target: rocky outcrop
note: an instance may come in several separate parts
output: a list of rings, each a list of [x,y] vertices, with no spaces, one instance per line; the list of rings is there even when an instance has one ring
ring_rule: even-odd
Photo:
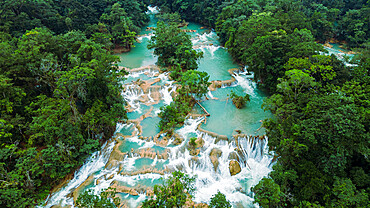
[[[118,166],[120,162],[124,160],[124,158],[126,155],[126,153],[121,152],[119,149],[119,148],[122,144],[123,143],[123,139],[116,138],[116,142],[117,142],[113,149],[112,153],[111,153],[107,163],[105,166],[106,169],[109,169]]]
[[[196,144],[196,148],[200,148],[203,147],[205,142],[204,141],[201,137],[198,137],[195,142]]]
[[[85,187],[89,185],[89,184],[93,182],[94,178],[93,174],[92,176],[91,174],[85,181],[72,192],[73,200],[76,201],[79,195]]]
[[[217,170],[219,163],[218,158],[222,155],[222,151],[220,149],[216,148],[212,149],[209,156],[213,165],[215,171]]]
[[[176,133],[172,136],[174,137],[174,141],[171,143],[174,145],[180,145],[184,140],[184,138],[180,135]]]
[[[135,171],[127,172],[123,171],[119,174],[124,175],[132,176],[141,174],[156,173],[162,175],[163,175],[168,172],[169,172],[169,169],[167,167],[163,170],[159,170],[155,168],[151,167],[147,167],[149,168],[145,168]]]
[[[229,160],[235,160],[239,162],[240,160],[239,155],[235,152],[231,152],[228,157]]]
[[[150,148],[145,148],[147,149],[139,149],[134,151],[135,154],[139,154],[141,158],[146,158],[155,159],[156,156],[159,159],[168,159],[168,150],[163,151],[165,152],[160,153],[156,151],[155,150]]]
[[[215,145],[216,144],[221,140],[228,141],[228,137],[225,135],[218,135],[215,141]]]
[[[231,160],[229,164],[229,168],[231,176],[233,176],[239,173],[240,171],[241,173],[241,168],[239,162],[235,160]]]

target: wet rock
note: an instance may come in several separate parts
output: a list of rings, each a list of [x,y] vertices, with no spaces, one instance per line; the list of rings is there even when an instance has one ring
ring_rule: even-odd
[[[133,188],[125,186],[121,186],[116,183],[114,183],[111,187],[111,188],[115,188],[117,192],[125,193],[135,196],[139,195],[138,194],[138,192],[134,189],[136,188]]]
[[[241,168],[239,163],[237,162],[239,161],[233,160],[231,162],[230,160],[229,167],[229,168],[231,176],[233,176],[239,173],[240,171],[241,173]]]
[[[176,133],[172,136],[176,139],[172,142],[173,145],[177,145],[181,144],[184,140],[179,134]]]
[[[209,206],[207,204],[203,203],[198,203],[200,204],[195,204],[194,207],[197,208],[208,208]]]
[[[138,100],[143,103],[145,103],[149,102],[149,97],[147,95],[144,95],[140,96]]]
[[[219,163],[218,158],[222,155],[222,151],[220,149],[216,148],[213,148],[215,149],[211,149],[213,150],[211,151],[209,156],[214,167],[215,172],[216,171],[218,167]]]
[[[108,180],[113,179],[114,175],[115,174],[111,174],[107,179]]]
[[[114,147],[112,152],[105,167],[105,168],[109,169],[114,167],[118,165],[120,161],[122,161],[124,158],[126,154],[127,153],[122,153],[119,149],[120,145],[122,144],[123,140],[117,139],[117,143]]]
[[[66,196],[68,197],[72,197],[73,195],[73,200],[76,201],[80,193],[82,193],[82,190],[91,183],[93,182],[94,178],[93,174],[92,176],[91,174],[81,185],[74,189],[71,193],[72,196]]]
[[[154,196],[154,192],[153,189],[148,187],[146,190],[146,196],[150,197],[153,196]]]
[[[231,152],[228,157],[229,160],[235,160],[239,162],[240,160],[239,155],[235,152]]]
[[[196,142],[196,148],[200,148],[203,147],[204,143],[204,140],[200,137],[198,137],[195,142]]]
[[[216,144],[221,140],[228,141],[228,137],[224,135],[218,135],[215,141],[215,145]]]
[[[190,149],[189,152],[190,155],[194,156],[199,155],[200,151],[200,149]]]

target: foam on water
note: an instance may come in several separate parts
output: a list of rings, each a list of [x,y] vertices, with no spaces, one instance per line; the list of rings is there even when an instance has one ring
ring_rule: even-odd
[[[107,164],[110,155],[113,149],[114,142],[105,144],[100,152],[94,153],[76,173],[74,178],[60,191],[49,197],[47,207],[58,204],[64,206],[69,205],[73,207],[73,198],[67,196],[73,190],[81,185],[89,176],[93,175],[93,185],[91,189],[97,194],[110,186],[116,181],[132,187],[145,183],[149,180],[152,184],[161,178],[169,178],[170,172],[163,175],[152,173],[130,175],[144,165],[152,168],[167,167],[171,170],[180,170],[192,176],[196,176],[195,186],[194,201],[209,203],[211,197],[219,191],[226,195],[227,200],[230,200],[233,204],[240,203],[244,206],[254,206],[250,188],[256,184],[272,170],[272,156],[268,154],[267,139],[239,138],[238,142],[221,140],[216,143],[216,138],[197,130],[198,125],[205,119],[200,117],[198,118],[187,118],[183,127],[175,131],[184,138],[181,144],[175,146],[171,143],[176,139],[170,137],[166,151],[168,155],[168,160],[160,159],[156,155],[153,159],[143,158],[137,153],[132,152],[131,148],[135,147],[134,150],[147,149],[155,149],[159,147],[152,141],[145,141],[136,136],[125,138],[125,143],[133,145],[124,148],[125,154],[122,160],[112,167],[104,168]],[[213,59],[209,62],[214,64],[216,60],[220,59],[220,54],[225,55],[224,49],[220,49],[216,33],[212,32],[199,34],[192,38],[193,44],[205,53],[207,57]],[[144,113],[142,109],[150,108],[145,105],[153,105],[155,96],[154,88],[149,90],[147,95],[149,99],[149,103],[140,103],[139,98],[145,94],[140,87],[132,83],[125,84],[125,90],[122,94],[125,100],[140,116]],[[161,102],[155,106],[150,116],[157,116],[160,111],[159,107],[170,104],[173,100],[172,95],[176,90],[176,86],[173,81],[169,80],[168,73],[162,73],[157,77],[162,80],[157,83],[160,87]],[[236,80],[231,86],[240,85],[244,91],[252,96],[259,96],[255,93],[256,85],[251,80],[250,75],[243,71],[233,74]],[[204,144],[196,160],[191,154],[187,147],[190,138],[195,136],[204,140]],[[144,192],[136,196],[122,193],[121,195],[125,203],[130,207],[136,207],[147,198]],[[146,74],[145,79],[152,78],[157,74],[157,70],[146,69],[141,71],[129,73],[126,78],[142,78]],[[237,155],[241,168],[241,172],[233,176],[230,175],[229,166],[231,155]],[[218,165],[216,170],[209,156],[213,149],[219,149],[222,153],[218,160]],[[131,127],[135,124],[117,123],[116,132],[120,132]],[[218,71],[227,70],[236,66],[229,64],[221,66],[226,68],[217,68]],[[158,13],[158,9],[150,6],[148,13]],[[138,38],[140,40],[152,38],[152,33]],[[208,97],[215,98],[209,90]]]
[[[59,191],[55,193],[46,201],[47,203],[45,207],[48,208],[54,205],[59,204],[62,206],[73,205],[73,198],[67,197],[67,196],[72,190],[80,185],[92,174],[104,168],[104,167],[107,162],[115,144],[115,142],[106,142],[102,147],[100,151],[94,153],[88,158],[84,164],[74,175],[73,179],[64,187]]]
[[[238,147],[234,142],[229,143],[221,140],[215,145],[215,138],[196,130],[196,127],[203,119],[189,119],[183,128],[180,129],[176,132],[188,139],[190,134],[195,134],[199,137],[203,138],[204,144],[197,160],[193,162],[192,157],[186,147],[186,141],[178,146],[170,148],[169,167],[174,169],[179,170],[196,177],[195,187],[197,188],[193,198],[197,202],[204,202],[209,203],[211,196],[219,191],[225,194],[227,199],[234,203],[241,202],[251,202],[254,200],[247,195],[250,191],[250,187],[256,185],[260,179],[268,174],[272,169],[272,161],[273,157],[267,153],[267,137],[262,140],[246,138],[240,138]],[[238,154],[241,170],[239,174],[231,176],[229,171],[230,153]],[[218,158],[219,164],[215,172],[210,156],[212,149],[221,149],[222,155]],[[239,148],[243,154],[235,153],[235,148]],[[248,178],[248,182],[244,181]]]
[[[237,74],[234,73],[234,77],[237,81],[238,85],[239,85],[244,89],[245,93],[249,94],[250,96],[255,97],[256,95],[255,93],[256,83],[251,80],[245,76]]]
[[[150,14],[155,14],[159,13],[159,11],[158,7],[154,6],[156,7],[148,6],[148,10],[147,12],[148,14],[152,13]]]

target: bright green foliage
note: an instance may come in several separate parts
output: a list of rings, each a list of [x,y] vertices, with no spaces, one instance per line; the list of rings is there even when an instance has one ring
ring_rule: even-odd
[[[293,69],[295,70],[290,70],[285,72],[285,77],[286,75],[287,79],[280,78],[279,80],[280,82],[277,86],[278,91],[283,93],[290,100],[292,99],[297,100],[298,95],[302,93],[304,90],[308,90],[316,85],[315,81],[314,83],[314,78],[312,77],[308,74],[300,70]]]
[[[103,191],[99,195],[95,195],[91,189],[86,191],[85,191],[81,194],[78,197],[76,201],[76,206],[79,208],[96,208],[100,207],[109,208],[114,208],[118,206],[120,201],[118,197],[115,197],[116,191],[111,189],[105,190],[101,190]]]
[[[147,198],[142,204],[142,208],[165,207],[177,207],[179,208],[183,206],[188,198],[191,198],[194,190],[193,184],[196,178],[192,178],[181,172],[177,171],[172,173],[172,175],[168,179],[164,181],[162,185],[154,185],[154,192],[155,196],[148,200]]]
[[[175,99],[170,105],[162,107],[159,116],[162,119],[159,123],[159,129],[173,133],[174,128],[181,126],[185,120],[185,118],[191,110],[196,101],[195,98],[202,98],[208,91],[208,86],[211,84],[208,82],[209,76],[207,73],[193,70],[189,70],[185,72],[179,72],[179,67],[173,72],[173,77],[177,77],[177,80],[181,87],[177,90],[178,94]]]
[[[368,198],[369,200],[368,194],[364,191],[361,192],[357,191],[355,186],[350,179],[337,179],[334,183],[333,193],[335,197],[335,198],[332,202],[331,206],[334,207],[366,207],[369,205]]]
[[[154,54],[158,56],[158,64],[162,66],[168,67],[169,66],[180,65],[182,71],[194,69],[198,67],[197,61],[203,56],[203,52],[198,52],[192,49],[192,43],[189,35],[184,32],[176,26],[172,24],[167,26],[163,21],[158,22],[157,27],[155,30],[155,36],[151,38],[151,41],[147,48],[151,49],[154,48]]]
[[[233,104],[239,109],[243,108],[246,104],[246,103],[250,101],[250,95],[248,94],[246,94],[243,96],[237,94],[233,91],[232,90],[230,95],[228,95],[232,100]]]
[[[275,183],[272,179],[268,178],[263,178],[256,186],[251,188],[251,189],[255,194],[255,202],[253,203],[257,203],[263,208],[269,208],[278,207],[279,205],[281,194],[279,185]]]
[[[195,146],[196,146],[196,139],[198,138],[194,137],[191,137],[189,143],[190,145]]]
[[[311,34],[307,29],[300,30],[296,30],[291,34],[287,34],[284,30],[274,31],[264,36],[258,36],[250,47],[246,51],[247,57],[246,62],[255,73],[255,78],[261,80],[266,87],[271,90],[274,90],[277,83],[277,79],[283,76],[285,72],[284,65],[290,58],[294,57],[301,58],[316,54],[322,47],[315,43]]]
[[[186,95],[193,94],[197,98],[202,98],[208,91],[208,87],[212,83],[208,82],[209,78],[209,75],[205,72],[201,72],[193,70],[189,70],[185,72],[184,72],[179,79],[178,83],[181,85],[181,89],[180,89],[182,92],[188,94]]]
[[[222,194],[219,190],[218,193],[214,195],[211,199],[210,205],[208,205],[212,208],[230,208],[232,207],[229,201],[227,201],[225,196],[226,195]]]
[[[161,107],[161,111],[158,115],[161,119],[159,123],[159,127],[160,129],[165,131],[169,131],[169,133],[173,133],[174,128],[179,127],[183,124],[187,115],[191,110],[194,103],[194,101],[192,97],[182,93],[181,91],[177,91],[180,93],[173,102],[169,105]]]

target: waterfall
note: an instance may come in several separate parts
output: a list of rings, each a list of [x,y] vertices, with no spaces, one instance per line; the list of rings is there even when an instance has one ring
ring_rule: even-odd
[[[205,141],[197,161],[192,160],[192,157],[185,148],[186,143],[184,142],[178,146],[170,148],[169,167],[179,170],[196,177],[195,186],[197,189],[194,195],[194,201],[199,202],[204,202],[209,203],[211,197],[219,191],[226,195],[227,199],[234,203],[241,202],[246,202],[250,205],[253,200],[249,195],[251,187],[257,184],[260,179],[268,174],[272,169],[272,155],[268,154],[267,138],[265,136],[262,140],[249,137],[239,138],[239,143],[237,146],[235,141],[230,142],[221,140],[215,144],[216,138],[200,132],[196,130],[196,126],[200,123],[202,119],[188,119],[184,127],[177,131],[181,135],[189,138],[188,135],[195,134]],[[231,155],[237,155],[239,159],[239,163],[241,167],[241,172],[231,177],[229,170],[229,164]],[[222,153],[218,160],[219,164],[215,171],[209,156],[213,149],[219,149]],[[236,147],[240,149],[240,153],[235,151]]]
[[[115,144],[115,142],[111,142],[107,141],[102,147],[101,150],[94,153],[89,157],[81,168],[75,173],[73,178],[67,185],[57,192],[53,194],[48,198],[47,203],[45,207],[48,208],[52,207],[54,205],[59,204],[62,206],[73,205],[73,198],[67,197],[68,194],[83,183],[90,175],[104,168],[107,162]]]
[[[129,81],[123,84],[125,89],[122,93],[123,97],[130,107],[129,116],[137,120],[129,120],[127,124],[117,123],[116,132],[125,136],[116,140],[123,145],[114,148],[115,142],[107,142],[99,152],[94,153],[76,173],[73,179],[63,188],[48,198],[46,207],[57,205],[65,206],[69,205],[73,207],[73,199],[69,194],[89,178],[93,180],[89,186],[97,195],[103,190],[113,185],[131,188],[137,191],[136,196],[123,192],[119,195],[126,207],[136,207],[147,198],[145,191],[147,187],[152,187],[156,184],[161,184],[159,179],[169,177],[171,171],[180,170],[187,174],[196,177],[195,186],[194,201],[198,203],[202,202],[209,203],[211,197],[219,191],[226,195],[227,200],[231,201],[236,206],[251,207],[253,200],[250,188],[256,184],[272,170],[273,158],[268,152],[268,137],[257,138],[246,136],[235,139],[230,137],[226,141],[197,130],[198,126],[205,121],[204,117],[193,118],[189,117],[185,120],[185,124],[174,132],[183,138],[180,144],[174,145],[176,138],[163,134],[154,139],[155,134],[150,137],[143,137],[137,133],[142,126],[145,133],[145,130],[143,123],[160,119],[145,120],[145,117],[156,117],[160,111],[160,107],[170,104],[173,100],[172,96],[176,91],[176,86],[173,81],[169,80],[168,73],[160,73],[158,68],[151,66],[132,69],[126,77]],[[223,51],[218,44],[216,32],[197,34],[192,39],[193,44],[205,53],[205,54],[213,67]],[[256,85],[251,80],[251,75],[244,70],[233,75],[236,81],[222,86],[223,88],[240,86],[245,92],[257,98]],[[187,145],[191,137],[201,138],[204,143],[198,155],[193,156]],[[241,170],[238,174],[231,176],[229,168],[230,161],[238,161]],[[219,92],[213,92],[209,91],[207,95],[212,98],[219,96]],[[157,13],[158,9],[154,7],[149,7],[149,14]],[[166,137],[168,143],[163,145],[156,142]],[[221,67],[216,69],[225,71],[236,66],[227,65],[227,70]],[[152,37],[152,34],[140,36],[139,40]],[[217,115],[212,114],[210,119],[217,119]],[[208,100],[212,102],[225,102],[220,100]],[[138,86],[137,78],[143,85]],[[213,156],[217,151],[217,158]],[[133,137],[132,132],[137,132]],[[148,83],[154,83],[148,87]],[[82,187],[81,191],[87,189]]]
[[[233,76],[237,81],[238,84],[243,88],[244,92],[248,94],[253,97],[255,97],[256,96],[255,91],[256,87],[256,83],[251,80],[250,76],[246,75],[244,74],[246,73],[234,73]]]

